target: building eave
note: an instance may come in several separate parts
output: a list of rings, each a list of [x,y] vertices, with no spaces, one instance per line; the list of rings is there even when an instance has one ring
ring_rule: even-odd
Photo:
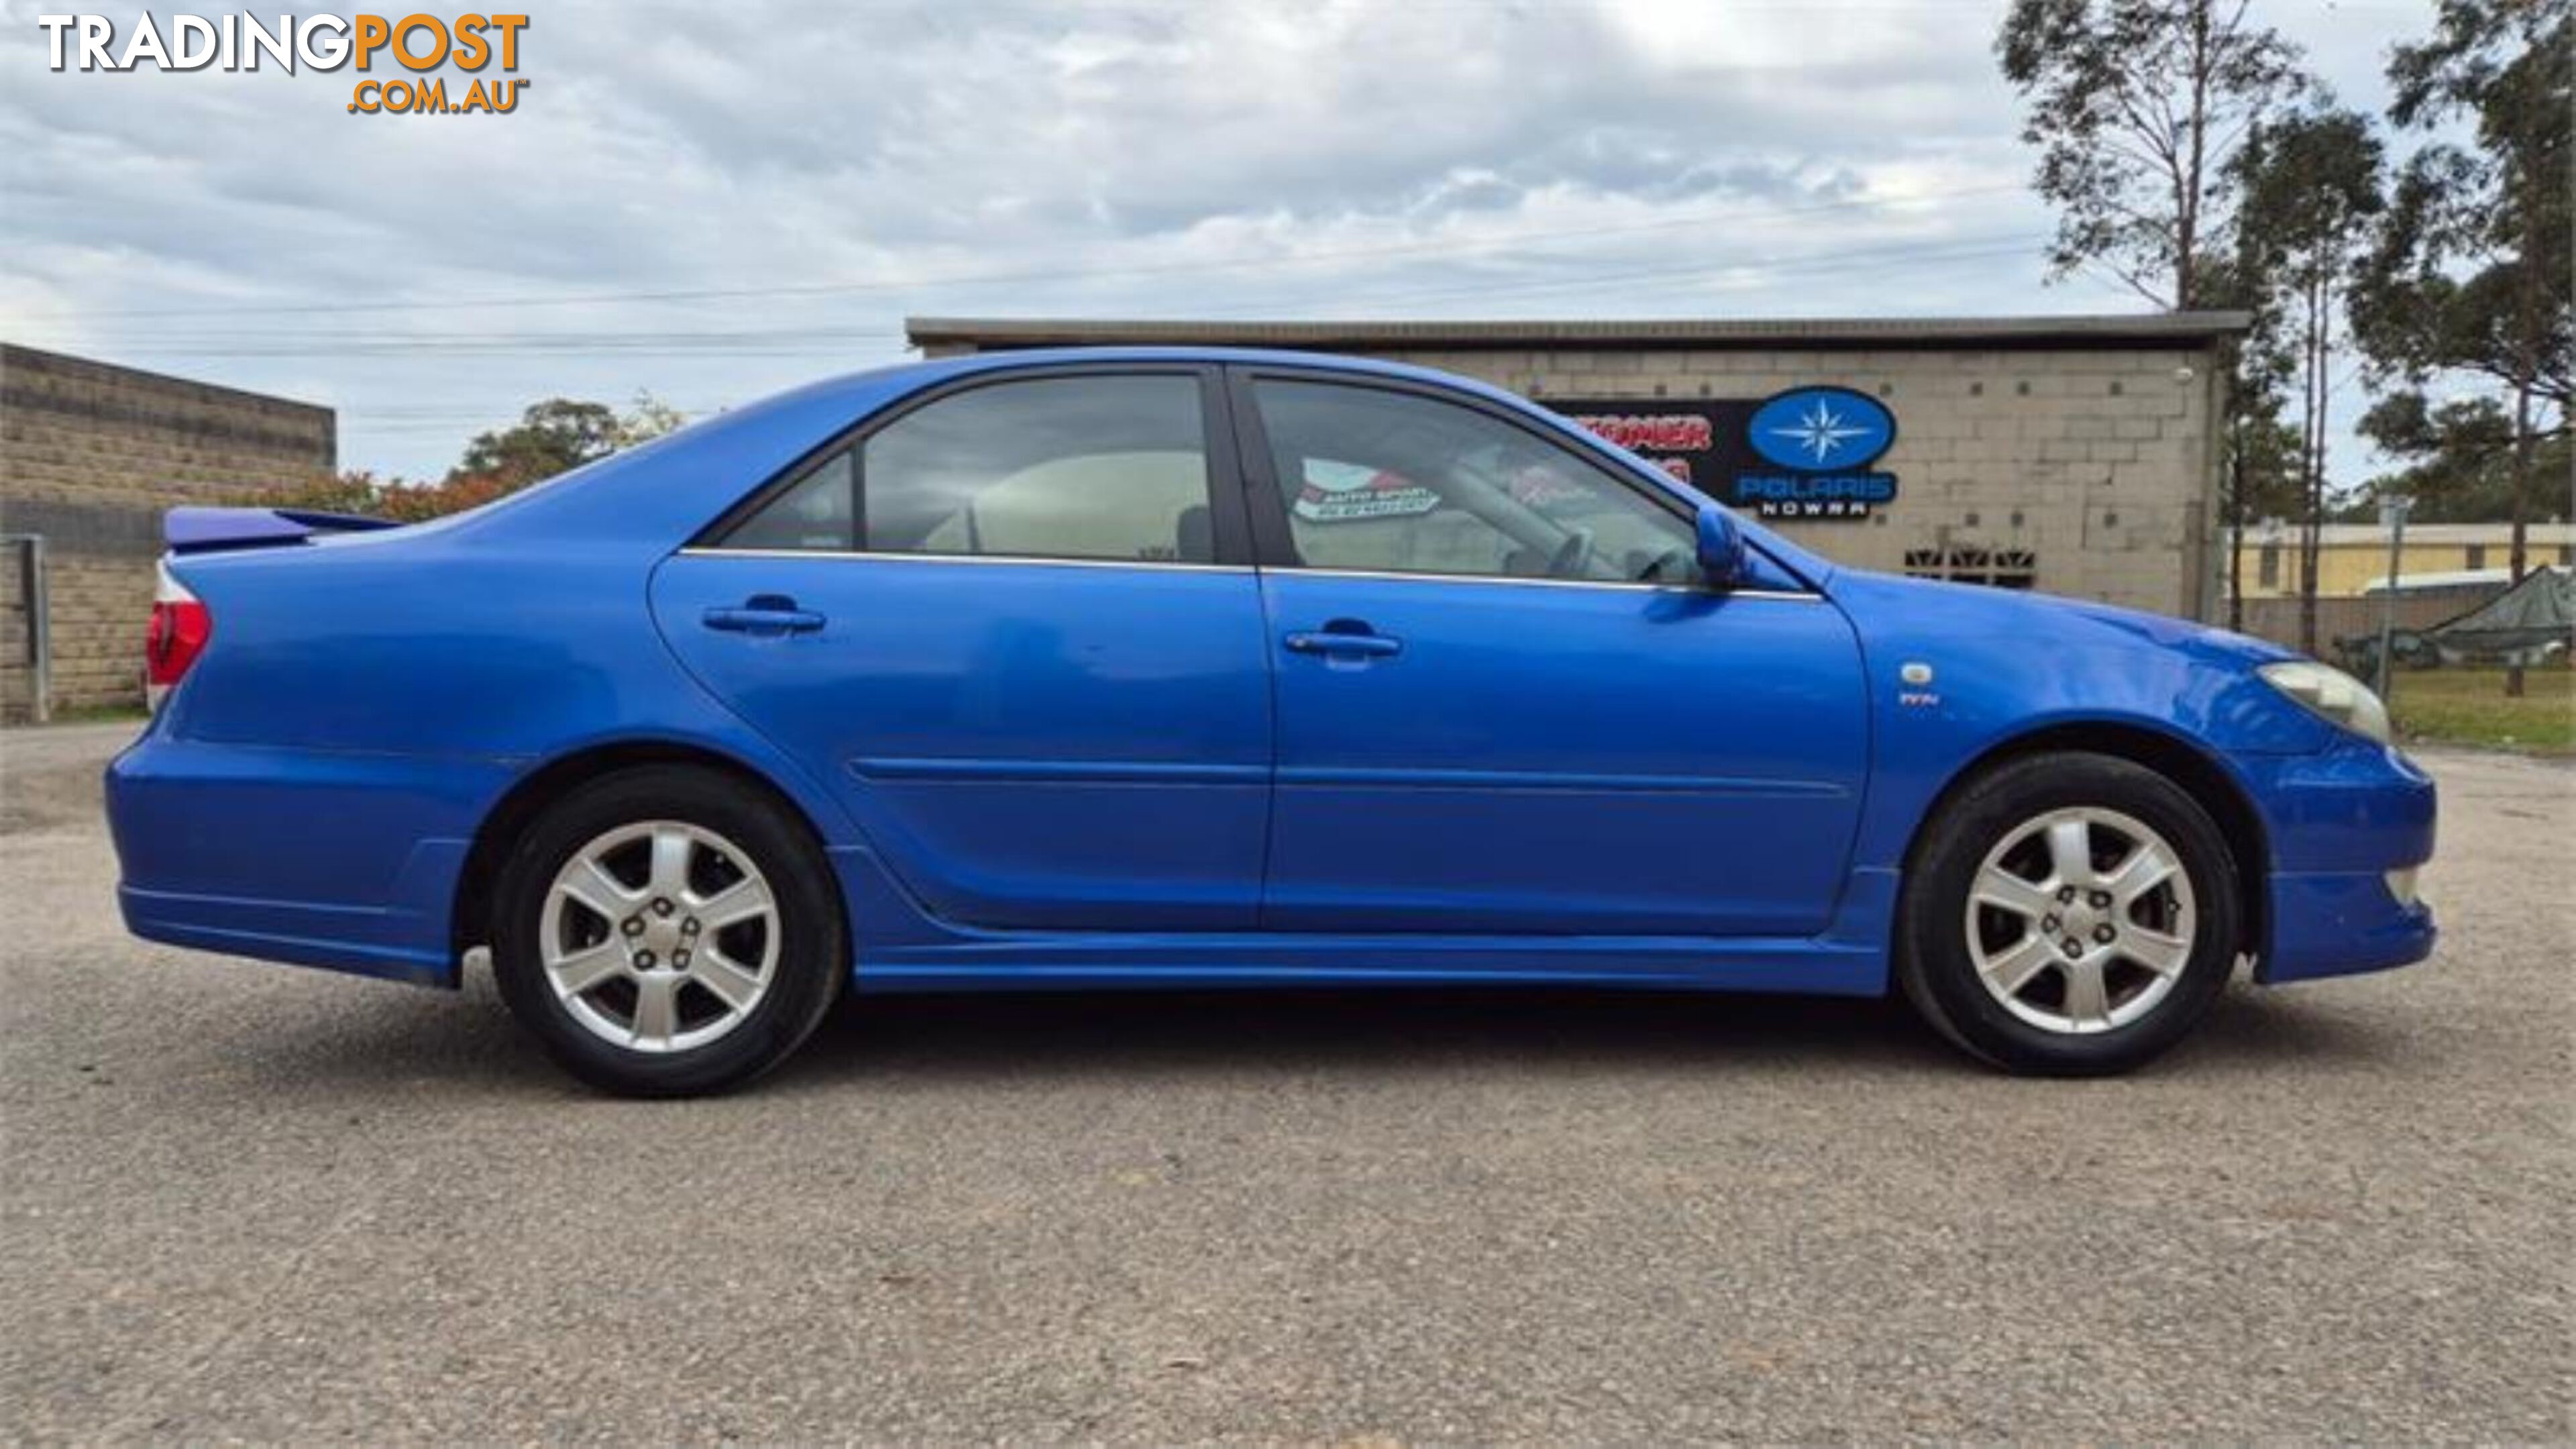
[[[906,319],[907,338],[915,348],[983,351],[1114,345],[1202,345],[1360,352],[1525,349],[1700,350],[1853,349],[1903,350],[2137,348],[2204,349],[2242,336],[2251,326],[2250,314],[2237,310],[2146,314],[1998,317],[1592,320],[1215,320],[916,317]]]

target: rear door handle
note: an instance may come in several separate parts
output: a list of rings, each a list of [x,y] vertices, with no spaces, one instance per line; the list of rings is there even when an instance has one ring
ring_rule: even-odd
[[[1283,643],[1292,653],[1347,657],[1392,657],[1401,653],[1403,646],[1401,640],[1371,633],[1351,633],[1326,630],[1293,632],[1285,636]]]
[[[758,595],[735,607],[709,607],[702,616],[703,625],[712,630],[771,637],[820,631],[826,621],[824,614],[799,608],[793,599],[779,595]]]

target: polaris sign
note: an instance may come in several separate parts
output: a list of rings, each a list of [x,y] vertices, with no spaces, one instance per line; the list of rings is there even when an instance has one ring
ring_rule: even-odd
[[[1896,420],[1884,403],[1861,392],[1835,385],[1796,388],[1762,400],[1601,399],[1541,401],[1583,427],[1643,457],[1700,491],[1769,520],[1856,520],[1897,497],[1896,475],[1873,468],[1896,441]]]

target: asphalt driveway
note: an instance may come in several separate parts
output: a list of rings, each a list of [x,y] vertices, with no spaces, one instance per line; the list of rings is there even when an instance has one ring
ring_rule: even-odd
[[[2430,965],[2348,982],[2234,992],[2198,1038],[2146,1076],[2108,1083],[2014,1082],[1965,1064],[1890,1006],[1612,994],[1362,994],[858,1000],[779,1076],[722,1101],[644,1105],[595,1098],[561,1079],[514,1030],[481,977],[461,997],[142,945],[118,928],[95,774],[130,726],[0,734],[0,1436],[46,1438],[1552,1441],[1841,1438],[2567,1440],[2576,1381],[2576,979],[2576,770],[2504,758],[2441,755],[2444,853],[2425,881],[2448,934]]]

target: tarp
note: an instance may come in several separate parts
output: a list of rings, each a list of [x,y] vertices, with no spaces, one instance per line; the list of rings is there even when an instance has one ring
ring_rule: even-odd
[[[2518,584],[2488,602],[2453,619],[2420,632],[2439,649],[2467,656],[2493,655],[2542,647],[2553,641],[2564,642],[2576,637],[2576,570],[2544,567],[2525,576]]]
[[[2576,569],[2544,567],[2529,573],[2515,586],[2458,616],[2421,630],[2396,630],[2392,636],[2392,651],[2400,662],[2416,665],[2511,662],[2534,664],[2563,649],[2576,648]],[[2367,677],[2376,666],[2376,634],[2338,638],[2335,645],[2356,671]]]

